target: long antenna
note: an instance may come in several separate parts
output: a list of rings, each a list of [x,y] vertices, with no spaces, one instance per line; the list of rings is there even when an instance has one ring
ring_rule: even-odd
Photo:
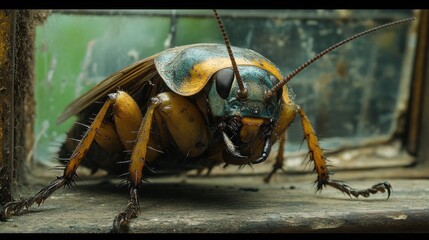
[[[274,86],[271,90],[267,91],[266,95],[265,96],[265,100],[266,100],[270,99],[273,95],[275,93],[281,88],[290,80],[296,75],[311,64],[322,57],[322,56],[335,49],[346,43],[351,41],[357,38],[370,33],[390,26],[410,21],[415,20],[414,16],[413,18],[411,18],[400,20],[382,25],[362,32],[357,34],[342,41],[326,49],[315,56],[308,61],[297,68],[288,75],[281,81]]]
[[[216,10],[214,9],[213,8],[213,12],[218,22],[218,24],[222,33],[223,38],[228,51],[229,57],[230,57],[233,68],[234,73],[236,77],[239,87],[240,88],[237,94],[240,99],[245,99],[247,96],[247,90],[244,85],[238,70],[233,54],[228,37],[222,22]]]

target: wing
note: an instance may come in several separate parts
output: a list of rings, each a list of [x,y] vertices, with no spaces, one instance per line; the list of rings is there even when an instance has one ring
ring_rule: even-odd
[[[61,115],[57,118],[57,124],[61,123],[70,117],[77,114],[96,101],[100,100],[108,94],[114,92],[118,89],[126,90],[128,93],[132,94],[136,91],[155,75],[157,74],[153,59],[159,54],[157,54],[139,61],[113,74],[103,81],[99,83],[87,92],[68,105]]]

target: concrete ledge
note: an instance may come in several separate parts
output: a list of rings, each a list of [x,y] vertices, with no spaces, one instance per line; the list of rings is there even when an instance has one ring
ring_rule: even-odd
[[[367,198],[352,199],[333,189],[326,189],[321,193],[314,193],[313,183],[315,175],[301,177],[281,177],[281,184],[278,176],[272,184],[263,184],[261,176],[197,177],[167,177],[151,179],[151,183],[145,184],[140,198],[142,213],[131,222],[131,232],[182,233],[213,233],[325,232],[429,232],[429,180],[410,180],[394,179],[390,181],[394,189],[390,199],[386,200],[387,194],[377,194]],[[0,232],[5,233],[106,233],[110,231],[114,216],[126,206],[128,199],[126,187],[118,188],[119,181],[86,180],[88,181],[78,181],[78,186],[70,189],[62,189],[55,193],[40,207],[35,206],[22,215],[12,217],[6,222],[0,222]],[[369,187],[379,180],[348,180],[349,185],[359,188]],[[36,184],[30,191],[36,193],[42,185]]]

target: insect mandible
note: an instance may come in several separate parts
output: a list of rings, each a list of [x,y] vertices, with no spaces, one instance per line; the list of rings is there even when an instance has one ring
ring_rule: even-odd
[[[273,63],[258,53],[248,49],[231,47],[226,33],[220,18],[215,10],[213,10],[226,44],[196,44],[171,48],[137,62],[113,74],[70,104],[59,118],[58,123],[78,114],[78,122],[95,117],[90,125],[75,124],[68,133],[69,140],[77,138],[83,133],[83,137],[77,142],[68,140],[63,144],[59,156],[67,159],[63,174],[31,198],[7,203],[1,213],[1,218],[5,219],[26,209],[35,203],[40,205],[59,188],[71,185],[80,164],[95,170],[101,168],[113,173],[128,173],[127,178],[130,191],[130,199],[125,209],[114,217],[113,224],[113,232],[127,232],[131,218],[136,217],[140,210],[138,192],[145,177],[154,173],[148,170],[147,164],[156,172],[175,172],[196,169],[211,168],[220,164],[243,165],[251,165],[260,163],[266,160],[271,151],[271,146],[278,141],[282,147],[285,142],[285,131],[298,114],[299,115],[312,162],[317,176],[315,188],[319,191],[328,185],[350,196],[358,197],[362,196],[367,197],[378,192],[387,192],[389,199],[391,186],[388,182],[377,183],[369,188],[360,190],[353,188],[341,181],[332,180],[326,164],[326,160],[312,126],[303,109],[293,102],[288,93],[286,83],[305,68],[327,53],[348,42],[359,37],[386,27],[412,20],[415,18],[405,19],[387,24],[359,33],[328,48],[317,55],[285,77]],[[283,151],[280,147],[273,169],[264,180],[268,182],[273,174],[283,167]],[[129,164],[117,164],[125,161]]]

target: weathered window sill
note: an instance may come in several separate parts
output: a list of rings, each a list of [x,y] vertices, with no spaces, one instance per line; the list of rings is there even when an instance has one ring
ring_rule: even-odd
[[[429,232],[429,179],[404,179],[392,177],[395,173],[413,171],[405,169],[392,169],[354,172],[343,172],[336,174],[331,178],[345,180],[351,185],[358,188],[366,188],[377,182],[388,179],[394,188],[390,199],[386,201],[387,193],[373,195],[369,198],[352,199],[334,189],[324,189],[322,193],[314,193],[314,175],[291,175],[277,174],[271,184],[262,184],[262,176],[192,177],[184,177],[152,178],[150,183],[144,185],[140,200],[141,204],[141,214],[131,222],[131,232],[208,233],[229,233],[280,232],[284,233],[299,232]],[[126,187],[118,188],[119,180],[111,180],[107,181],[90,179],[77,181],[78,186],[70,189],[62,189],[55,193],[40,207],[34,206],[26,213],[11,218],[6,222],[0,222],[2,233],[106,233],[110,231],[114,216],[125,207],[128,200]],[[51,181],[53,177],[37,179],[37,184],[28,189],[31,196],[43,186]],[[371,177],[367,175],[372,175],[371,179],[359,180],[360,177]],[[423,171],[413,176],[419,178]]]

